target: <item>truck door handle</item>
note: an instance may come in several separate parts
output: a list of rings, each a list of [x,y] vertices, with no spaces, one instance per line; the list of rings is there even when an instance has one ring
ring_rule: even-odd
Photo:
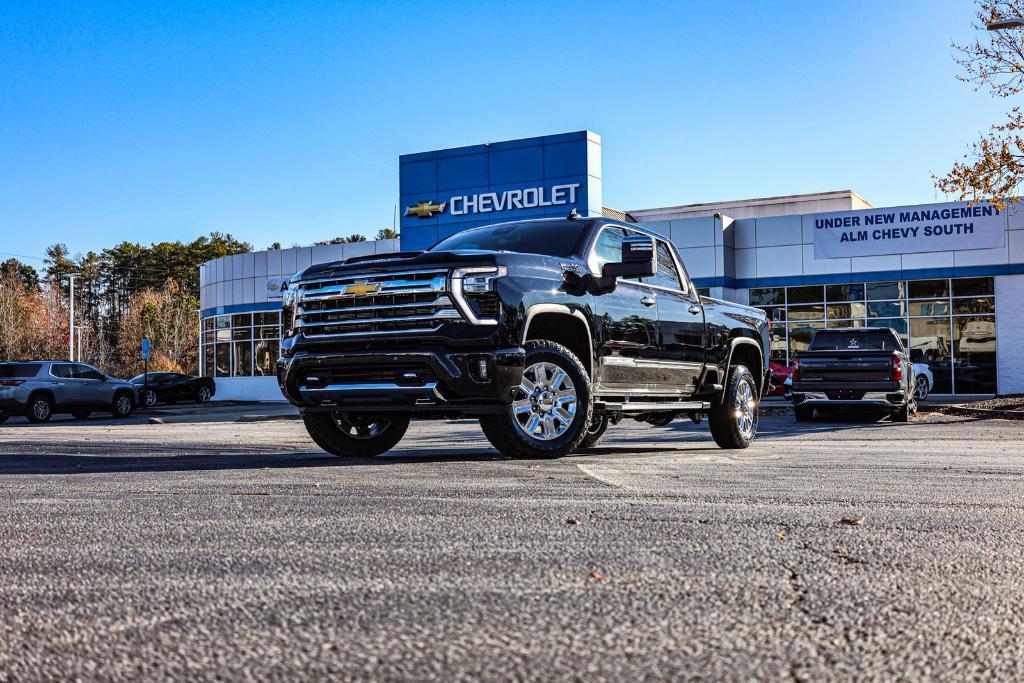
[[[642,304],[649,307],[655,305],[656,301],[655,297],[646,296],[641,299]]]
[[[701,313],[701,307],[697,305],[691,305],[689,308],[689,312],[692,314],[696,315]]]

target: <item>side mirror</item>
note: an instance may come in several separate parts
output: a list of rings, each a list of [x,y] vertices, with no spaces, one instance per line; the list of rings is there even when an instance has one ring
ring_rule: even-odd
[[[603,264],[602,275],[606,277],[647,277],[654,276],[657,272],[657,264],[654,240],[646,236],[627,236],[622,241],[622,262]]]

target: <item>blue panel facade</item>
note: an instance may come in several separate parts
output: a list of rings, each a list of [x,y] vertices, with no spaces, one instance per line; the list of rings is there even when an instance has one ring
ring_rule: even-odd
[[[600,149],[600,136],[590,130],[404,155],[400,158],[401,247],[402,251],[423,249],[442,238],[468,228],[502,221],[567,215],[574,207],[581,215],[600,215],[602,210]]]

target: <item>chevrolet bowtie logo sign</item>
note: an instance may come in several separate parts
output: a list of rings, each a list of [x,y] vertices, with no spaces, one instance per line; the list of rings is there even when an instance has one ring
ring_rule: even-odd
[[[345,287],[342,294],[357,296],[364,296],[377,293],[381,287],[380,283],[356,282]]]
[[[435,214],[443,213],[447,204],[446,202],[435,203],[428,200],[408,207],[405,214],[407,216],[418,216],[422,218],[430,218]]]

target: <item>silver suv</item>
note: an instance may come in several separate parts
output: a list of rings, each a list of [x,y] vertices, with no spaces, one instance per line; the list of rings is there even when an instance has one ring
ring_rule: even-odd
[[[78,419],[86,418],[94,411],[109,411],[116,417],[126,417],[132,413],[138,401],[137,390],[131,383],[111,377],[87,364],[64,361],[21,361],[0,363],[0,424],[13,415],[22,415],[32,422],[46,422],[56,413],[69,413]]]

